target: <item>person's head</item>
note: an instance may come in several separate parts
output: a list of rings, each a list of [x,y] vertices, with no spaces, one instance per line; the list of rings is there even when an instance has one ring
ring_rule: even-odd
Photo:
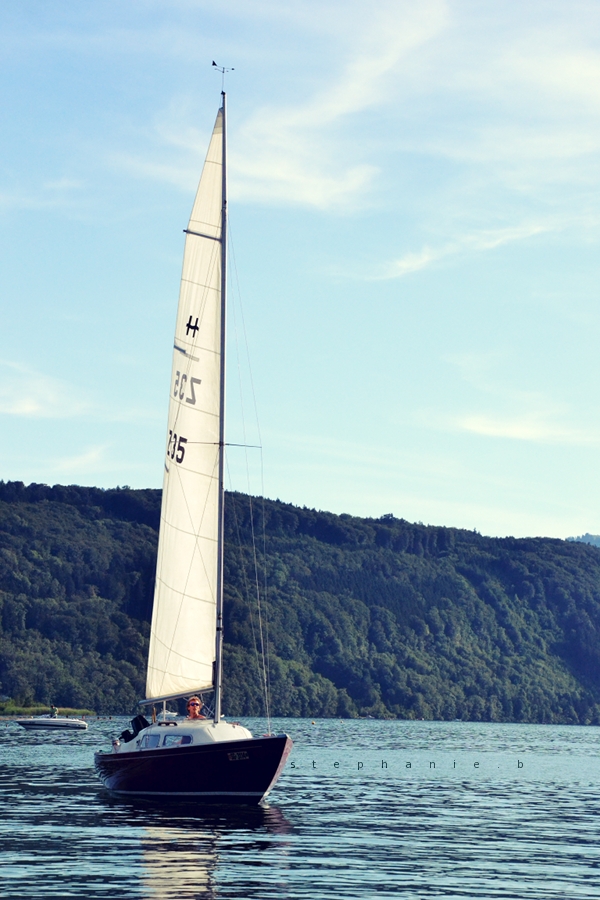
[[[199,717],[202,704],[200,698],[196,696],[193,696],[188,699],[187,704],[187,708],[188,716],[193,717]]]

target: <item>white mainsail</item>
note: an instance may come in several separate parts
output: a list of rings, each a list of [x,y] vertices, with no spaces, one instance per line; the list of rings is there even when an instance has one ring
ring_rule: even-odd
[[[224,115],[224,109],[219,109],[186,235],[173,357],[158,555],[146,688],[147,700],[178,696],[212,687],[216,648],[216,617],[220,574],[219,559],[219,462],[222,436],[221,319],[222,258]]]

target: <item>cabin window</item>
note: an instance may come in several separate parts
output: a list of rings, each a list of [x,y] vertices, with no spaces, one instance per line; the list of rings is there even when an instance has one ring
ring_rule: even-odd
[[[170,747],[183,745],[192,743],[192,739],[191,735],[183,734],[167,734],[164,738],[163,743],[163,747]]]
[[[160,734],[146,734],[142,739],[140,749],[150,749],[158,747],[160,740]]]

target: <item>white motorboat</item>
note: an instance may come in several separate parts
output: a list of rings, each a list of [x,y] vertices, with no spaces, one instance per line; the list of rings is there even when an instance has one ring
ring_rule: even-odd
[[[15,723],[28,730],[58,730],[62,729],[73,730],[84,730],[88,728],[88,724],[85,720],[81,719],[57,716],[44,715],[36,717],[18,718]]]

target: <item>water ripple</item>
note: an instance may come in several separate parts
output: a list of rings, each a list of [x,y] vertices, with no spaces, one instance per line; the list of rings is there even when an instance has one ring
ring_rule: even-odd
[[[93,751],[125,726],[123,721],[93,721],[88,732],[76,735],[27,734],[11,724],[0,728],[0,777],[3,896],[25,898],[151,898],[182,900],[189,898],[346,900],[394,897],[418,900],[430,898],[482,898],[486,900],[596,900],[600,892],[600,776],[596,729],[459,723],[289,720],[277,723],[277,730],[288,730],[297,744],[268,808],[207,808],[119,802],[109,797],[98,782],[92,767]],[[265,729],[261,721],[248,723],[257,733]]]

